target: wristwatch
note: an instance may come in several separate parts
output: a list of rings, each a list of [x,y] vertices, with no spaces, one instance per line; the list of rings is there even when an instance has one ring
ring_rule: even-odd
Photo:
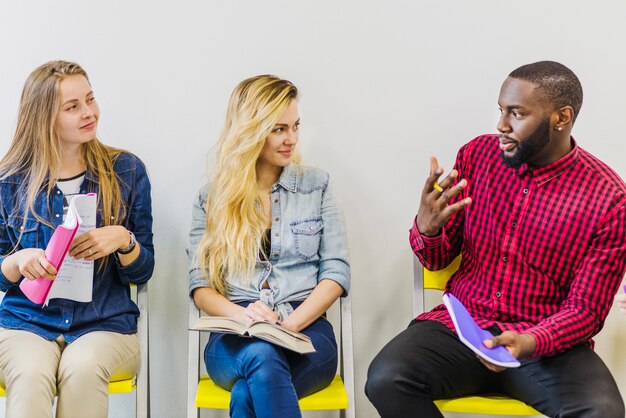
[[[130,236],[130,243],[128,247],[122,249],[118,249],[116,252],[119,254],[125,255],[130,253],[135,249],[136,245],[136,240],[134,234],[130,231],[128,231],[128,232]]]

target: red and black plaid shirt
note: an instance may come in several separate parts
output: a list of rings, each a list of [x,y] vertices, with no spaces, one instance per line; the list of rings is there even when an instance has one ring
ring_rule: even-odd
[[[581,342],[593,345],[591,338],[601,330],[626,268],[626,185],[614,171],[572,141],[573,150],[553,164],[532,170],[525,164],[515,170],[503,164],[497,135],[484,135],[473,140],[460,149],[454,166],[469,184],[457,199],[472,196],[472,204],[452,217],[437,237],[426,237],[419,232],[415,223],[410,232],[410,242],[414,252],[429,270],[442,269],[461,252],[462,258],[461,266],[448,283],[446,289],[461,300],[483,329],[496,324],[502,329],[530,333],[537,339],[534,356],[549,355],[563,351]],[[445,307],[441,305],[417,317],[422,320],[436,320],[454,329]]]

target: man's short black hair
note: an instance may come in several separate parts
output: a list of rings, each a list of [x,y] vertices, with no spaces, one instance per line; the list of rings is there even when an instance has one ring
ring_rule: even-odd
[[[557,109],[566,106],[572,106],[574,114],[573,119],[574,122],[581,108],[583,97],[582,87],[578,78],[571,70],[562,64],[552,61],[540,61],[519,67],[509,74],[509,77],[528,81],[536,85],[539,91],[544,94],[546,99]]]

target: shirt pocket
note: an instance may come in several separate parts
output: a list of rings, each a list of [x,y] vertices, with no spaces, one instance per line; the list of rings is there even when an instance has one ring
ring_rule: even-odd
[[[319,250],[321,235],[324,225],[321,217],[316,217],[303,220],[290,222],[290,227],[294,237],[297,255],[304,260],[307,261],[316,256]]]
[[[27,248],[38,248],[39,240],[39,222],[33,218],[27,218],[26,223],[24,223],[24,218],[21,216],[16,216],[14,215],[9,217],[7,224],[13,242],[17,243],[16,247]]]

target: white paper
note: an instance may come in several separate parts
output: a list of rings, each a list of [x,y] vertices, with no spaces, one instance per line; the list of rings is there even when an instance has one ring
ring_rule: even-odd
[[[46,306],[49,300],[55,298],[60,298],[72,300],[80,302],[92,302],[94,261],[77,260],[67,254],[50,290],[48,297],[45,303]],[[70,207],[73,203],[82,222],[76,234],[76,237],[96,228],[96,210],[97,198],[96,194],[73,196]],[[71,216],[69,209],[67,216]]]

